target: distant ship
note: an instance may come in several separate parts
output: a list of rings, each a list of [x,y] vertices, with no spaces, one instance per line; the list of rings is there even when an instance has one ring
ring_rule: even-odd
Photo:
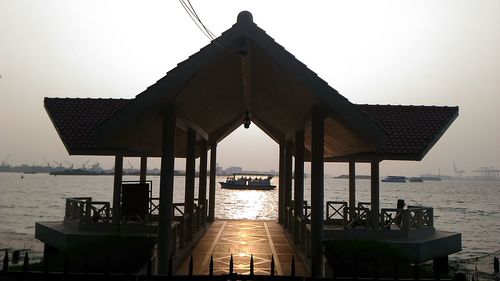
[[[48,173],[51,175],[56,175],[54,176],[61,175],[113,175],[113,172],[111,171],[99,171],[101,172],[91,170],[89,169],[67,169],[65,170],[55,171]]]
[[[371,176],[369,175],[356,175],[355,178],[358,179],[363,179],[370,180],[371,178]],[[349,179],[349,175],[340,175],[333,178],[342,179]]]
[[[104,175],[114,175],[113,171],[109,170],[105,171],[105,170],[101,168],[98,162],[94,163],[96,164],[92,164],[90,168],[85,168],[85,165],[81,168],[75,169],[69,168],[71,169],[59,170],[53,171],[48,174],[53,175]]]
[[[410,177],[409,180],[409,182],[422,182],[424,181],[422,177]]]
[[[443,179],[439,176],[422,176],[419,178],[422,178],[422,180],[427,181],[440,181]]]
[[[398,182],[402,183],[401,182],[405,183],[406,181],[406,177],[404,176],[388,176],[381,180],[383,182]]]

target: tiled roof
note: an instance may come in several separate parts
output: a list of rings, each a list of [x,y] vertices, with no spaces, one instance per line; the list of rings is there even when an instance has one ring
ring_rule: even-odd
[[[385,149],[369,153],[357,154],[358,158],[377,156],[381,159],[408,160],[420,160],[437,141],[458,115],[458,107],[416,106],[370,105],[357,105],[360,110],[377,123],[387,132],[387,141]],[[93,155],[110,155],[118,151],[94,142],[93,137],[95,127],[131,100],[125,99],[114,99],[44,98],[45,107],[59,135],[70,154]],[[341,157],[333,160],[348,160],[348,158]]]
[[[44,104],[47,112],[52,122],[65,146],[69,154],[92,155],[107,154],[112,152],[112,149],[103,145],[94,142],[93,135],[95,126],[112,115],[112,114],[131,100],[125,99],[98,99],[86,98],[82,99],[78,98],[44,98]]]
[[[375,154],[381,156],[382,159],[396,159],[421,160],[429,150],[439,139],[455,119],[458,115],[458,107],[420,106],[382,105],[358,105],[358,108],[380,125],[387,133],[386,146],[384,149],[376,151]]]

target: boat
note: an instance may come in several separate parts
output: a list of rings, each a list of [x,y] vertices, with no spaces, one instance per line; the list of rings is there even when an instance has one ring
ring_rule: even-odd
[[[371,175],[355,175],[355,179],[362,179],[369,180],[371,179]],[[349,179],[349,175],[348,175],[342,174],[344,175],[340,175],[333,178],[340,179]]]
[[[409,182],[423,182],[423,178],[421,177],[410,177],[409,180]]]
[[[406,177],[404,176],[388,176],[386,177],[380,181],[384,182],[404,182],[402,183],[406,182]]]
[[[421,176],[422,180],[429,181],[442,181],[442,178],[439,176]]]
[[[270,190],[276,188],[276,186],[271,184],[271,180],[273,177],[273,175],[265,174],[245,174],[235,173],[232,177],[228,177],[225,182],[219,182],[219,183],[223,189],[249,190]]]

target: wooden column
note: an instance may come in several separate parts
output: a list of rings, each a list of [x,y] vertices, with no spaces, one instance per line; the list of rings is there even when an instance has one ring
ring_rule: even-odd
[[[168,265],[171,252],[171,229],[173,213],[173,199],[174,177],[175,143],[176,119],[175,112],[175,108],[173,104],[168,104],[165,110],[163,118],[162,147],[161,167],[159,196],[160,196],[159,202],[160,206],[159,211],[159,226],[157,250],[157,271],[161,274],[166,274],[168,271]]]
[[[380,195],[379,190],[380,183],[379,178],[379,161],[372,161],[371,164],[371,227],[373,231],[378,232],[379,230],[379,219],[380,213],[379,209],[380,203],[379,199]]]
[[[115,158],[114,178],[113,197],[112,222],[117,225],[119,224],[121,207],[121,189],[123,170],[123,156],[118,156],[118,154]]]
[[[207,194],[207,145],[206,141],[203,141],[200,146],[200,155],[199,178],[199,190],[198,194],[199,204],[203,204],[203,213],[201,218],[202,220],[202,224],[204,225],[206,220],[207,212],[207,200],[206,202]]]
[[[196,135],[195,131],[189,128],[186,135],[187,137],[186,159],[185,178],[185,190],[184,211],[184,215],[187,216],[187,225],[186,227],[187,231],[186,235],[189,240],[193,232],[194,220],[194,197],[195,175],[195,165]]]
[[[287,141],[285,151],[285,178],[284,201],[285,213],[287,213],[287,209],[288,207],[292,207],[291,203],[292,199],[292,158],[293,144],[291,141]],[[289,220],[289,228],[291,222]],[[291,231],[291,229],[288,230]]]
[[[324,115],[319,111],[315,110],[313,113],[312,124],[311,155],[312,153],[311,170],[311,252],[312,256],[311,263],[311,273],[313,277],[322,277],[323,275],[323,231],[324,211],[323,207],[324,201]]]
[[[356,207],[356,180],[355,167],[355,163],[354,161],[350,161],[349,164],[349,207]]]
[[[304,189],[304,131],[300,129],[295,135],[295,158],[294,181],[294,221],[295,219],[294,228],[294,234],[295,240],[297,243],[300,239],[300,230],[301,226],[298,222],[299,218],[303,218],[303,211]]]
[[[146,156],[142,156],[140,159],[140,182],[143,183],[146,181],[147,171],[147,158]]]
[[[210,171],[209,192],[209,212],[208,221],[213,222],[215,217],[215,199],[216,177],[216,163],[217,145],[218,144],[215,143],[211,144],[210,153]]]
[[[280,142],[279,149],[279,176],[278,197],[278,220],[281,225],[284,221],[285,213],[285,196],[284,198],[285,192],[285,144],[284,142]]]

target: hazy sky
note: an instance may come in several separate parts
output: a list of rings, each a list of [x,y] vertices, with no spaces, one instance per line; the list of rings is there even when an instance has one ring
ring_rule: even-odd
[[[470,171],[483,166],[500,166],[500,1],[400,1],[211,1],[191,0],[203,22],[217,35],[231,27],[240,11],[247,10],[253,13],[254,21],[278,42],[353,103],[386,104],[445,105],[460,106],[460,116],[422,162],[382,162],[381,175],[396,174],[415,175],[429,172],[453,175],[453,161],[463,170]],[[112,167],[112,157],[68,156],[43,107],[43,97],[95,97],[132,98],[162,77],[168,71],[210,42],[197,28],[177,1],[14,1],[0,0],[0,162],[9,154],[9,164],[32,163],[44,164],[42,158],[59,161],[66,160],[80,165],[88,160],[101,162],[102,166]],[[223,166],[239,166],[257,170],[278,169],[278,145],[253,126],[251,130],[239,129],[220,144],[218,162]],[[326,173],[336,175],[346,172],[346,164],[327,164]],[[159,166],[158,161],[151,161],[150,166]],[[176,168],[184,169],[179,161]],[[367,165],[359,167],[364,173]]]

